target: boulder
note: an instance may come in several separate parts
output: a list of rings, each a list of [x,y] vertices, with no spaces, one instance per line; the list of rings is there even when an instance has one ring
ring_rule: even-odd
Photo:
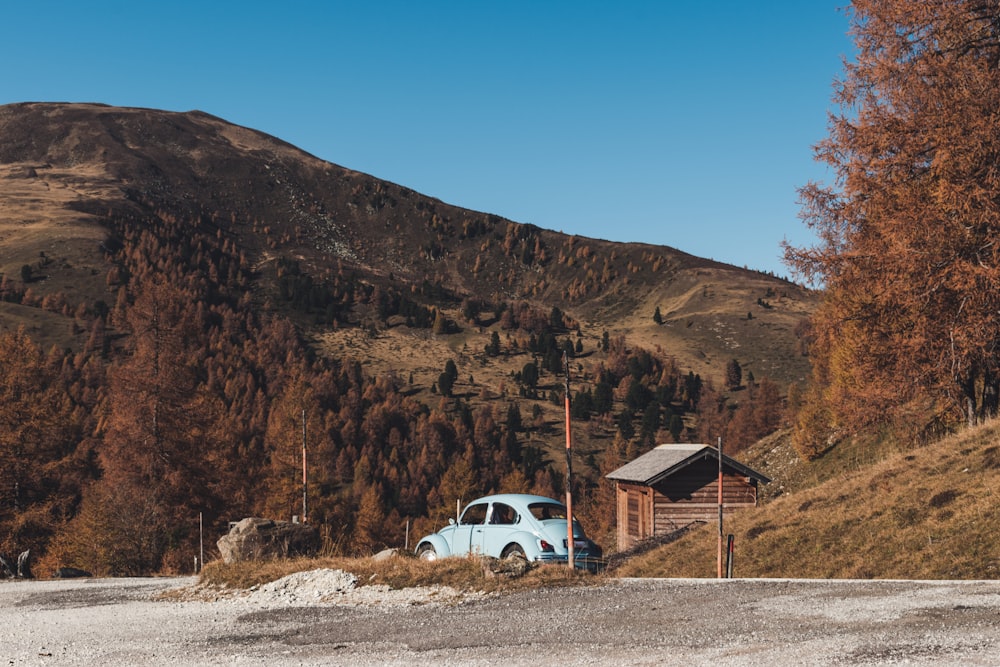
[[[29,579],[34,578],[30,568],[30,549],[20,553],[17,562],[17,578]]]
[[[7,578],[14,578],[16,574],[16,567],[4,555],[0,554],[0,576]]]
[[[297,523],[261,518],[245,518],[234,525],[228,534],[218,540],[217,545],[225,563],[229,563],[252,560],[265,560],[301,556],[315,556],[320,546],[320,538],[318,530],[312,526]]]
[[[531,568],[531,565],[522,554],[515,553],[503,559],[499,559],[487,556],[482,558],[482,568],[484,576],[488,579],[494,578],[507,579],[518,578],[525,575]]]
[[[70,578],[88,578],[93,576],[91,572],[82,569],[71,567],[60,567],[55,570],[53,574],[55,578],[65,579]]]
[[[30,548],[21,553],[15,562],[0,554],[0,576],[7,578],[15,578],[32,579],[33,575],[30,568]]]

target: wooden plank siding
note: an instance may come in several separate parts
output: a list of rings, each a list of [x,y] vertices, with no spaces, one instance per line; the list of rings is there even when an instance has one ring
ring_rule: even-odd
[[[669,533],[697,521],[714,522],[718,517],[718,469],[715,460],[701,460],[650,486],[618,480],[618,513],[626,520],[618,522],[618,542],[620,550],[628,548],[638,541],[656,535]],[[757,500],[757,481],[730,469],[723,473],[723,514],[745,507],[755,507]]]
[[[643,485],[624,482],[619,482],[617,486],[617,499],[618,523],[617,538],[620,548],[628,548],[620,545],[630,545],[642,538],[637,536],[647,536],[652,534],[653,511],[652,500],[653,493],[650,488]]]

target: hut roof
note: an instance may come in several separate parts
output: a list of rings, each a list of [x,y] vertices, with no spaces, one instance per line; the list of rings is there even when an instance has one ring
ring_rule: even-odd
[[[681,469],[698,461],[709,458],[718,461],[718,450],[714,447],[702,444],[665,444],[659,446],[605,476],[609,479],[641,483],[648,486],[653,485]],[[761,483],[769,483],[771,480],[762,474],[723,454],[722,459],[724,467],[728,467]]]

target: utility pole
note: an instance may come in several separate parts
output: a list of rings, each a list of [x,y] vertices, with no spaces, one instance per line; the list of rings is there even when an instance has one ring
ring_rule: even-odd
[[[721,437],[719,437],[717,450],[718,458],[718,554],[717,558],[718,578],[723,578],[723,479],[722,450]]]
[[[563,359],[565,374],[565,395],[564,399],[565,409],[566,451],[566,495],[567,517],[567,534],[568,566],[574,569],[574,546],[572,492],[572,448],[570,410],[570,382],[568,353],[564,350]]]
[[[307,524],[308,520],[307,487],[307,450],[306,427],[306,411],[304,407],[302,410],[302,515],[302,522]]]

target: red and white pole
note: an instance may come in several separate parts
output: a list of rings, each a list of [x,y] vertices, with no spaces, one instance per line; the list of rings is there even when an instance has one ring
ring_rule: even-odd
[[[718,573],[718,578],[723,578],[723,475],[722,454],[721,437],[719,437],[717,453],[718,455],[718,551],[717,561]]]
[[[568,566],[573,569],[575,565],[574,551],[572,488],[572,449],[570,411],[570,391],[568,354],[565,350],[563,357],[565,373],[565,395],[564,399],[565,409],[566,453],[566,490]]]

